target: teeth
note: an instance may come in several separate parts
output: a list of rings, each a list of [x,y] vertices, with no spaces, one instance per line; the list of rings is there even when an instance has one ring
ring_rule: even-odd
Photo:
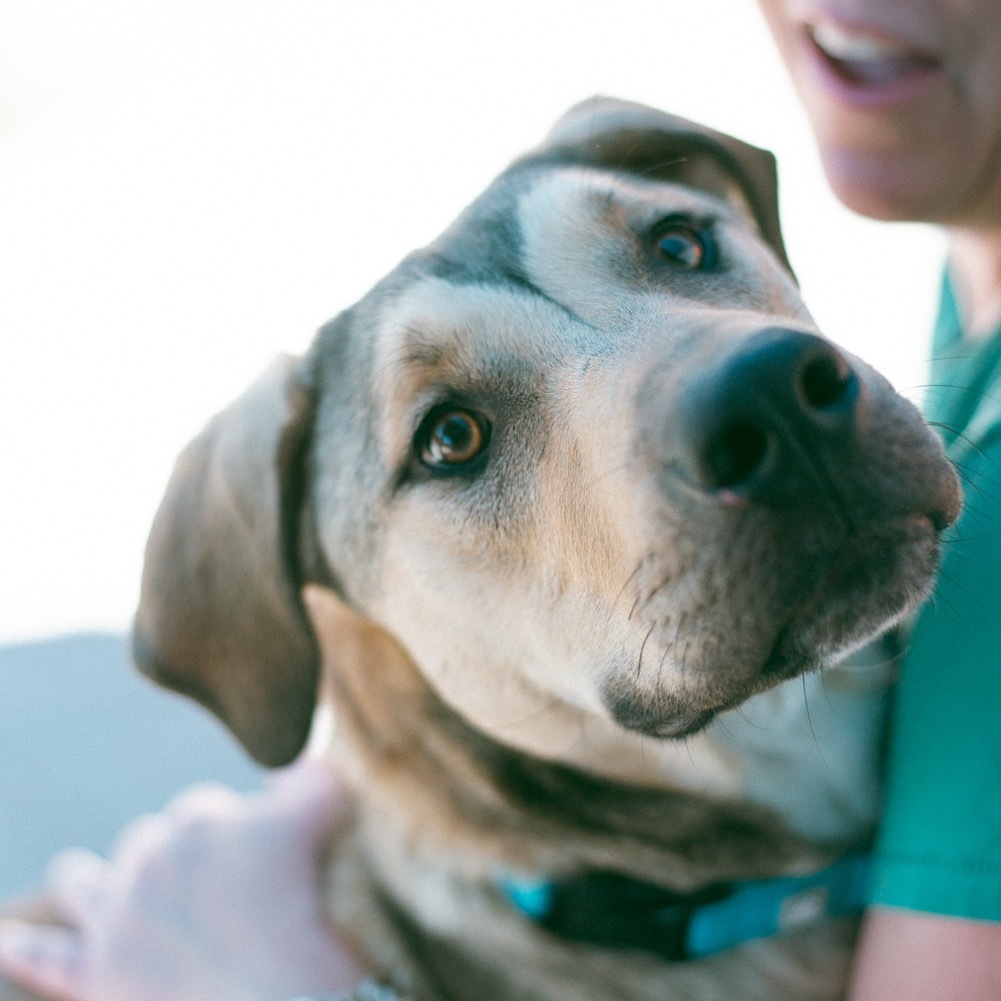
[[[906,57],[910,51],[903,46],[882,40],[866,33],[853,31],[827,24],[811,26],[811,34],[817,45],[831,58],[845,61],[866,62]]]

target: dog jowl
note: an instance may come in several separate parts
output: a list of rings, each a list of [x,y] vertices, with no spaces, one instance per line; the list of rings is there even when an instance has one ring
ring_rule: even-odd
[[[509,167],[437,241],[407,258],[363,299],[321,330],[307,356],[282,360],[205,430],[181,458],[151,535],[134,648],[141,667],[217,711],[258,760],[275,765],[294,758],[306,739],[318,690],[319,646],[336,651],[366,630],[387,640],[408,664],[408,704],[421,729],[377,708],[395,690],[375,666],[358,677],[348,712],[384,713],[389,743],[405,728],[420,743],[447,715],[485,746],[574,769],[578,774],[671,789],[701,785],[678,770],[697,761],[719,717],[757,694],[832,664],[912,611],[930,593],[942,530],[955,520],[961,502],[957,478],[916,411],[878,374],[819,335],[801,299],[780,238],[773,162],[770,155],[697,125],[638,106],[596,99],[571,111],[541,146]],[[300,596],[307,583],[335,592],[346,613],[339,636],[314,636]],[[738,776],[708,792],[740,799]]]

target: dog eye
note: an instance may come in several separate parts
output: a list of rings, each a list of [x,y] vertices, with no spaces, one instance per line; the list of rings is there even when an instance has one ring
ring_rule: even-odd
[[[716,262],[715,243],[711,234],[707,229],[697,227],[689,223],[676,220],[669,220],[659,226],[654,235],[654,246],[658,256],[673,265],[690,271],[705,271],[712,270]]]
[[[488,422],[480,415],[461,409],[451,409],[432,415],[419,434],[419,451],[421,462],[432,468],[453,470],[471,462],[482,454],[488,443],[490,427]]]

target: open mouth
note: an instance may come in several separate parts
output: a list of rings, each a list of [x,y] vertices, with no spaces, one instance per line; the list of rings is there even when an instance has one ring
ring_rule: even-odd
[[[815,59],[828,81],[836,84],[841,92],[875,103],[902,101],[914,96],[918,90],[941,72],[941,63],[935,56],[905,43],[883,37],[868,31],[852,29],[826,22],[806,25],[806,35]]]

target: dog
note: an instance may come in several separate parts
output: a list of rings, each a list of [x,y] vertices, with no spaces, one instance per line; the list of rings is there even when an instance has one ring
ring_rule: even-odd
[[[354,808],[336,832],[328,873],[331,920],[380,976],[414,1001],[841,998],[856,925],[846,884],[857,881],[878,809],[872,787],[878,729],[849,714],[820,741],[809,716],[834,703],[851,708],[871,697],[863,670],[835,665],[907,616],[930,594],[943,531],[958,517],[958,478],[915,409],[871,368],[821,337],[804,306],[782,242],[773,156],[714,130],[643,106],[597,97],[569,111],[540,146],[517,160],[434,242],[406,259],[359,302],[322,328],[305,356],[280,359],[181,454],[151,532],[134,632],[135,662],[156,681],[196,698],[217,714],[258,761],[274,767],[295,759],[312,733],[353,790]],[[333,716],[328,737],[313,722]]]

